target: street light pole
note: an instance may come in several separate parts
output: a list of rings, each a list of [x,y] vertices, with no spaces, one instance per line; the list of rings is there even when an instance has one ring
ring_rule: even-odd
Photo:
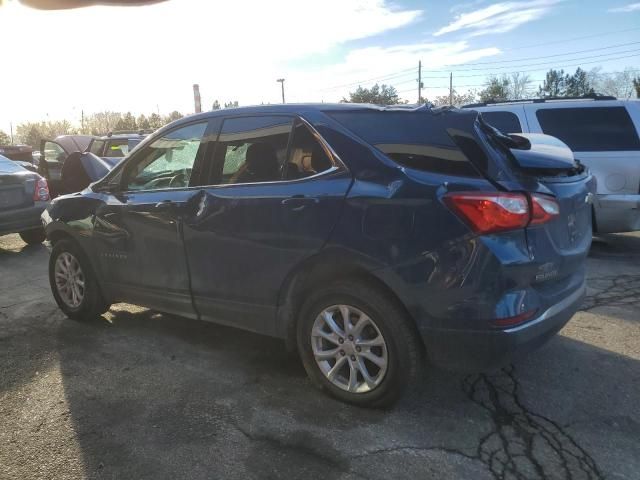
[[[285,80],[284,78],[280,78],[276,80],[278,81],[277,82],[281,83],[281,84],[282,102],[284,105],[285,101],[284,84]]]

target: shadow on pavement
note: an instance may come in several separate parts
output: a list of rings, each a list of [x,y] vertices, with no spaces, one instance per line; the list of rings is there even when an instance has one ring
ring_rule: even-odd
[[[630,258],[638,257],[637,261],[640,262],[640,235],[634,234],[603,234],[594,236],[591,249],[588,255],[592,258],[617,259],[628,260]]]
[[[133,312],[115,309],[103,319],[84,324],[66,321],[59,328],[57,342],[63,384],[76,437],[84,457],[85,475],[92,478],[341,478],[517,478],[598,479],[617,475],[630,478],[640,467],[633,440],[640,437],[635,401],[640,395],[640,362],[560,336],[520,365],[491,374],[467,376],[429,369],[415,391],[390,412],[359,409],[335,401],[312,388],[296,355],[286,353],[280,341],[211,324],[140,310]],[[602,439],[602,425],[614,433]],[[610,426],[611,421],[619,422],[619,430]]]

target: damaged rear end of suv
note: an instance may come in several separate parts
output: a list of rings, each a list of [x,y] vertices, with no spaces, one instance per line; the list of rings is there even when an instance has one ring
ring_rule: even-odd
[[[387,211],[393,212],[379,228],[394,239],[387,260],[392,266],[375,272],[389,285],[396,285],[395,291],[414,319],[430,360],[437,365],[456,370],[479,370],[501,366],[540,346],[561,329],[577,310],[585,292],[585,260],[591,244],[591,203],[596,182],[584,166],[575,160],[570,149],[556,138],[544,135],[507,135],[486,124],[478,112],[423,108],[412,111],[336,112],[333,117],[402,168],[403,173],[387,203]],[[356,182],[348,195],[357,199],[360,185]]]

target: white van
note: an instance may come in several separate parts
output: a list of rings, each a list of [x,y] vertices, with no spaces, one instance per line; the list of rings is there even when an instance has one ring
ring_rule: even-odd
[[[640,100],[618,100],[613,97],[596,96],[590,98],[545,100],[541,99],[495,103],[472,104],[464,107],[480,111],[485,121],[506,133],[543,133],[557,137],[573,150],[576,158],[589,167],[597,179],[597,198],[594,204],[594,231],[601,233],[622,232],[640,230]]]

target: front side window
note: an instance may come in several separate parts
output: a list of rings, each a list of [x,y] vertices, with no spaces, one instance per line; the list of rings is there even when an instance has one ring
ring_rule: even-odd
[[[145,146],[143,150],[133,157],[133,164],[125,168],[124,182],[127,190],[150,190],[172,188],[184,188],[188,186],[196,159],[200,150],[201,142],[207,127],[207,122],[186,126],[166,133]]]
[[[281,116],[267,116],[263,117],[243,117],[226,119],[223,124],[216,149],[216,157],[215,164],[223,166],[215,183],[221,184],[252,183],[275,181],[281,180],[283,166],[287,156],[287,150],[289,138],[292,127],[292,118]]]
[[[90,148],[90,152],[98,156],[102,156],[104,145],[104,141],[100,140],[94,140],[91,144]]]
[[[486,111],[481,113],[482,116],[485,122],[504,133],[522,133],[522,130],[520,122],[516,114],[506,111]]]
[[[63,148],[58,144],[54,142],[48,141],[44,145],[44,158],[47,163],[63,163],[67,156],[67,155]]]
[[[574,151],[591,152],[596,151],[635,151],[640,150],[640,140],[637,132],[625,107],[588,107],[584,108],[557,108],[539,109],[536,113],[537,118],[544,133],[558,138],[565,143]]]

